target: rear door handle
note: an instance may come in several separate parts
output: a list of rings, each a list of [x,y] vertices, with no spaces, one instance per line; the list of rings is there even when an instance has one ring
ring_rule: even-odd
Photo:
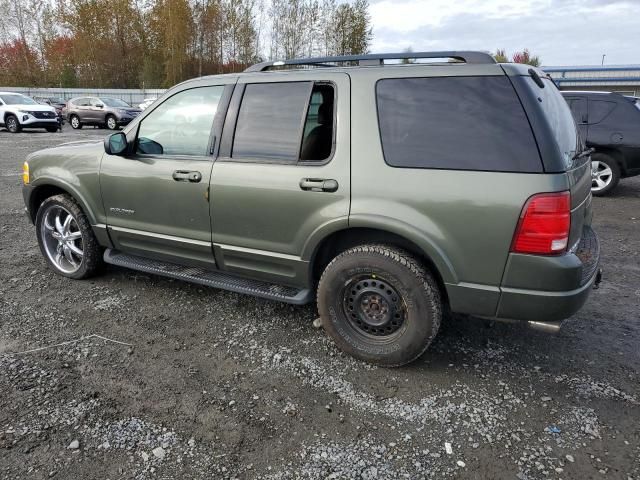
[[[202,174],[197,171],[191,171],[177,170],[173,172],[172,176],[175,181],[187,181],[192,183],[196,183],[200,182],[202,178]]]
[[[301,189],[306,191],[327,192],[333,192],[337,191],[339,186],[337,181],[333,179],[304,178],[300,180],[299,185]]]

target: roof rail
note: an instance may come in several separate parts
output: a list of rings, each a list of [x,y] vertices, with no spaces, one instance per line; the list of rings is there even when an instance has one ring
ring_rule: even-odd
[[[394,53],[351,55],[347,55],[327,57],[319,57],[292,59],[281,61],[270,61],[258,63],[247,68],[244,72],[258,72],[267,71],[273,67],[295,66],[335,67],[337,63],[354,63],[358,66],[379,66],[384,65],[385,60],[421,59],[436,58],[448,58],[471,64],[491,64],[496,62],[492,55],[488,53],[479,51],[436,51],[434,52],[412,52]]]

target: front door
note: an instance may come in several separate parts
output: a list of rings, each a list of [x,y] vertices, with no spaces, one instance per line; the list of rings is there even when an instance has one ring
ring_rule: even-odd
[[[214,164],[211,182],[211,211],[214,248],[223,268],[231,272],[280,283],[303,287],[308,286],[308,259],[305,254],[315,238],[347,226],[350,202],[350,92],[348,75],[339,73],[325,73],[310,80],[308,74],[271,72],[242,78],[237,85],[228,110],[220,153]]]
[[[211,229],[209,209],[209,186],[212,163],[213,128],[214,120],[225,91],[225,84],[235,79],[226,79],[218,85],[211,86],[183,87],[149,112],[127,132],[128,139],[133,138],[135,153],[126,157],[105,154],[101,162],[100,181],[109,234],[116,248],[121,251],[180,263],[207,266],[215,266],[211,242]]]

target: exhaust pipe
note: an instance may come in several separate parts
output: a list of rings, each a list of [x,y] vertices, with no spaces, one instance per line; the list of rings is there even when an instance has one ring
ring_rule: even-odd
[[[529,328],[547,333],[556,333],[560,331],[561,326],[561,322],[554,322],[532,321],[527,322]]]

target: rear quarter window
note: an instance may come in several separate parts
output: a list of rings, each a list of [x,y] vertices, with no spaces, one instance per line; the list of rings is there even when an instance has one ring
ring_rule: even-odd
[[[540,88],[530,76],[524,76],[525,85],[526,85],[536,102],[541,109],[562,159],[563,168],[568,168],[571,164],[576,153],[584,148],[582,141],[579,136],[575,120],[567,103],[558,89],[552,81],[547,78],[541,78],[545,88]]]
[[[600,100],[589,100],[589,123],[593,124],[597,124],[601,122],[607,118],[616,107],[616,103],[615,102]]]
[[[504,76],[494,77],[472,77],[395,78],[379,80],[376,87],[379,125],[385,162],[394,167],[515,172],[542,172],[542,164],[530,126],[521,104],[508,78]]]

